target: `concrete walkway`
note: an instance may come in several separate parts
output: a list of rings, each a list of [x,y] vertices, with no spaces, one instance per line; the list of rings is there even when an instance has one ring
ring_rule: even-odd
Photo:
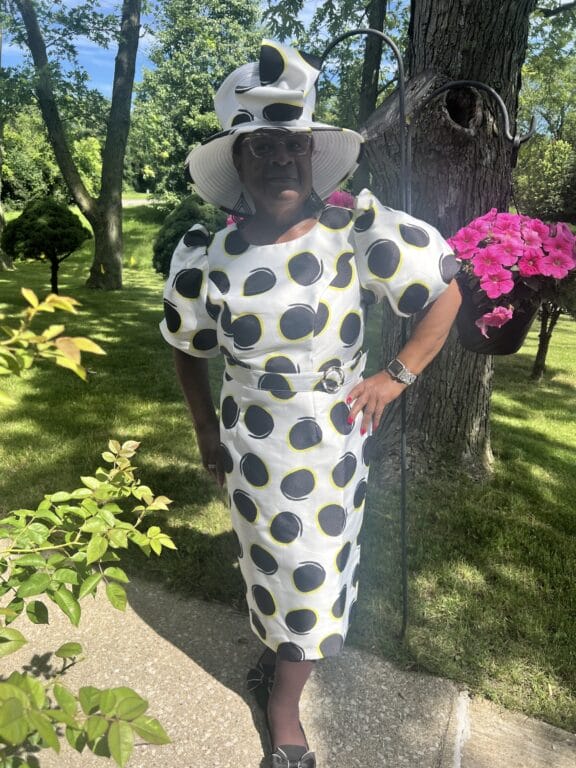
[[[50,626],[15,623],[33,643],[35,668],[49,669],[48,653],[65,641],[77,640],[83,644],[87,659],[67,672],[65,683],[73,689],[88,684],[98,687],[128,685],[150,701],[149,714],[158,718],[172,737],[170,746],[137,745],[129,768],[205,768],[256,768],[263,766],[264,720],[244,686],[245,672],[260,653],[260,645],[249,630],[246,618],[230,608],[169,593],[159,586],[138,580],[129,587],[129,606],[124,614],[113,609],[101,595],[95,600],[84,600],[81,627],[76,629],[53,607]],[[572,768],[576,765],[576,736],[552,727],[499,709],[485,701],[470,698],[450,681],[396,669],[392,664],[363,651],[347,648],[340,657],[319,663],[304,694],[301,716],[320,768]],[[81,756],[65,744],[59,756],[48,749],[41,754],[42,768],[100,768],[108,763],[86,751]],[[1,662],[1,672],[30,663],[30,651],[25,648]]]

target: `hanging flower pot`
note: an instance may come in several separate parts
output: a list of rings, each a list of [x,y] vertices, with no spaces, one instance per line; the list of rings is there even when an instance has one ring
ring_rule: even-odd
[[[457,232],[449,241],[463,264],[458,280],[462,297],[462,304],[456,323],[460,341],[465,348],[476,353],[499,355],[511,354],[520,350],[540,305],[546,299],[553,299],[560,283],[576,265],[576,239],[566,224],[547,225],[539,220],[515,214],[499,213],[494,209]]]

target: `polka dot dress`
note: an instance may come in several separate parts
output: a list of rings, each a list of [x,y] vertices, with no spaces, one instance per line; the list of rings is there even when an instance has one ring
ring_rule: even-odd
[[[175,251],[165,291],[165,319],[160,327],[167,342],[191,355],[207,357],[223,354],[227,362],[220,402],[221,438],[233,526],[239,541],[239,563],[245,581],[252,628],[266,645],[290,660],[316,659],[337,654],[342,648],[357,595],[360,550],[357,539],[361,529],[369,463],[369,436],[360,436],[360,419],[349,425],[346,397],[362,375],[363,305],[387,297],[398,314],[407,315],[419,311],[443,291],[457,269],[449,247],[435,229],[402,213],[383,208],[368,191],[362,192],[355,211],[328,206],[317,223],[306,235],[286,243],[262,246],[249,245],[234,224],[211,237],[201,227],[189,230]],[[344,367],[347,381],[336,391],[325,391],[321,378],[335,366]]]

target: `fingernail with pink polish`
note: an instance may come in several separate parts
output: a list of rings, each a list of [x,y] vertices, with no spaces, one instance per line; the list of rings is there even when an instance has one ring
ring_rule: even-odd
[[[350,415],[347,419],[347,423],[349,424],[353,424],[354,422],[354,420]]]
[[[360,433],[362,436],[365,435],[367,430],[363,428],[360,431]]]
[[[352,397],[348,396],[346,399],[346,403],[349,404],[352,402]]]

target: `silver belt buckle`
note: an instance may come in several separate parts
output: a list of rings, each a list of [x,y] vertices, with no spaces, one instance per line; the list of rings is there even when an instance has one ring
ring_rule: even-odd
[[[338,366],[329,366],[324,372],[321,380],[321,384],[325,392],[334,393],[340,390],[344,384],[345,378],[344,370]]]

